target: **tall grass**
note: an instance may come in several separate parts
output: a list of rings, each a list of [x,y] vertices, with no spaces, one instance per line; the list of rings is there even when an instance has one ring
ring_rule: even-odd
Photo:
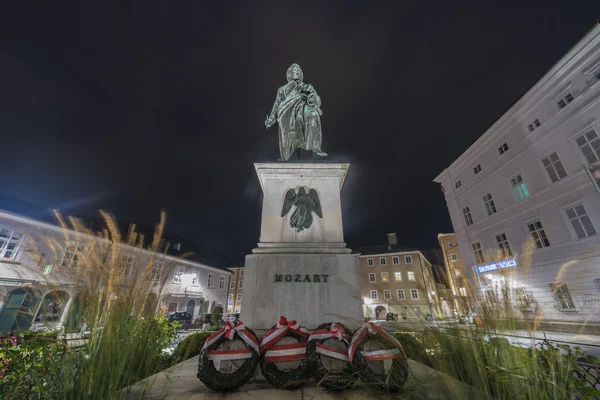
[[[101,232],[92,231],[80,220],[73,218],[64,219],[60,214],[56,215],[64,231],[62,237],[42,235],[32,245],[35,251],[50,250],[56,260],[62,260],[64,245],[77,246],[76,263],[60,271],[62,282],[54,282],[56,291],[68,287],[79,295],[70,299],[72,305],[65,326],[74,328],[83,327],[89,334],[84,346],[73,350],[62,344],[58,352],[60,356],[48,357],[36,367],[43,371],[56,371],[44,380],[46,388],[42,387],[34,391],[14,380],[9,387],[0,385],[5,392],[0,397],[9,399],[36,398],[93,399],[110,399],[125,395],[122,389],[169,366],[169,358],[162,352],[174,339],[177,327],[162,317],[156,317],[158,299],[149,293],[160,293],[165,280],[154,281],[156,264],[162,262],[169,245],[162,238],[167,215],[163,212],[152,237],[148,240],[132,226],[125,236],[120,231],[114,218],[109,213],[101,212],[104,224]],[[123,263],[120,257],[124,254],[138,254],[129,277],[128,272],[130,266]],[[6,370],[8,374],[17,373],[24,365],[14,358]],[[165,265],[162,272],[163,277],[169,275]],[[13,348],[6,357],[14,355],[17,349]]]

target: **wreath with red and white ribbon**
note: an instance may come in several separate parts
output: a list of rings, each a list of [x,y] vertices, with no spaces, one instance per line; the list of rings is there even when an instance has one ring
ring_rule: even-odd
[[[310,369],[306,360],[306,352],[307,340],[310,334],[309,331],[299,325],[295,320],[289,321],[283,316],[281,316],[277,325],[273,327],[263,336],[260,347],[261,353],[261,370],[266,379],[276,387],[289,389],[298,387],[311,376]],[[292,369],[279,368],[282,362],[298,362],[297,367]],[[289,343],[278,343],[284,341]],[[287,338],[289,340],[281,340]]]
[[[240,321],[234,325],[228,320],[224,327],[210,336],[206,341],[200,353],[198,372],[197,376],[206,386],[214,390],[221,391],[228,391],[236,389],[248,381],[253,375],[259,360],[259,344],[255,334]],[[237,361],[244,360],[242,365],[234,372],[226,374],[219,372],[221,361]],[[245,348],[241,349],[219,349],[219,347],[228,341],[233,341],[235,340],[241,341]]]
[[[348,349],[348,356],[352,364],[365,382],[383,386],[391,390],[397,390],[403,386],[408,376],[407,361],[406,355],[399,341],[378,323],[365,320],[363,324],[355,333]],[[389,371],[384,374],[376,373],[369,364],[370,362],[392,360]],[[372,351],[362,351],[364,344],[370,341],[376,341],[381,343],[386,348]]]
[[[325,388],[339,390],[350,386],[355,382],[354,371],[348,356],[348,349],[351,337],[350,333],[345,326],[339,323],[327,323],[319,326],[311,334],[308,340],[307,351],[307,355],[310,368],[314,378]],[[342,361],[346,363],[345,368],[338,372],[331,372],[325,366],[322,357],[328,357]],[[325,343],[330,339],[335,339],[344,345],[345,349],[341,349],[329,346]]]

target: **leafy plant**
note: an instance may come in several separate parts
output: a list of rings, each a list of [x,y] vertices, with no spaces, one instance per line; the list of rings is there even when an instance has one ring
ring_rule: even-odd
[[[223,310],[221,306],[216,306],[213,311],[211,317],[211,322],[213,326],[219,326],[219,324],[221,324],[223,312]]]
[[[3,399],[25,399],[35,396],[39,398],[50,398],[62,395],[64,391],[64,377],[68,376],[73,379],[75,372],[75,368],[78,361],[77,356],[62,342],[57,339],[56,334],[26,331],[27,332],[13,333],[0,338],[0,393]]]
[[[188,359],[199,355],[200,351],[206,340],[212,333],[208,331],[202,331],[200,332],[196,332],[189,335],[181,341],[175,349],[171,357],[171,363],[174,364],[184,361]]]

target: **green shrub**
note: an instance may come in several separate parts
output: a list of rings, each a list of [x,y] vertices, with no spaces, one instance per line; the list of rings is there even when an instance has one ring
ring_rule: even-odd
[[[413,334],[409,333],[399,332],[394,332],[393,335],[401,344],[407,357],[424,364],[430,366],[431,365],[427,351],[422,341]]]
[[[218,306],[216,306],[212,313],[211,318],[211,323],[213,326],[217,326],[221,323],[223,311],[222,307]]]
[[[26,331],[7,335],[0,338],[0,393],[3,399],[27,399],[32,397],[43,398],[50,398],[60,396],[64,390],[64,377],[69,376],[73,379],[77,360],[75,354],[62,342],[57,340],[56,334]]]
[[[199,355],[200,351],[206,340],[212,333],[208,331],[202,331],[200,332],[196,332],[191,334],[182,340],[177,346],[172,355],[171,362],[173,365],[191,358]]]

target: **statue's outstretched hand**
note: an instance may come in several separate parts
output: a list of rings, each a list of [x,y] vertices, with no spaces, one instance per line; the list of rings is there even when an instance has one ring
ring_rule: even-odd
[[[266,120],[265,121],[266,128],[270,128],[276,121],[275,117],[273,116],[268,116]]]

